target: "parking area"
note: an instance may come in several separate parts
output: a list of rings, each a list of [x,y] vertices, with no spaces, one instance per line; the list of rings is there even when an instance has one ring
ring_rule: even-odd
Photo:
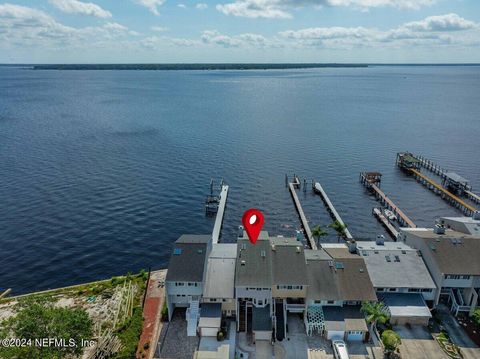
[[[438,343],[432,336],[426,327],[420,326],[411,326],[409,327],[402,325],[393,328],[400,336],[402,340],[402,343],[400,347],[400,353],[403,358],[434,359],[448,359],[448,357],[442,350]]]
[[[176,309],[170,322],[163,326],[156,350],[156,358],[181,359],[191,359],[199,344],[199,339],[197,336],[193,337],[187,337],[187,323],[185,319],[185,309]]]
[[[330,341],[319,335],[307,336],[303,322],[298,316],[288,316],[288,329],[287,337],[281,342],[275,343],[275,359],[289,358],[296,359],[333,359],[333,353]],[[379,359],[384,357],[381,349],[367,345],[362,342],[346,342],[351,359]]]

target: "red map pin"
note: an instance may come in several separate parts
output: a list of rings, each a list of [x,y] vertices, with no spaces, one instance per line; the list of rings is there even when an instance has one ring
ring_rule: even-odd
[[[248,235],[249,239],[252,244],[256,243],[259,235],[264,223],[264,217],[261,211],[254,208],[252,208],[247,210],[244,214],[242,218],[242,222],[245,229]]]

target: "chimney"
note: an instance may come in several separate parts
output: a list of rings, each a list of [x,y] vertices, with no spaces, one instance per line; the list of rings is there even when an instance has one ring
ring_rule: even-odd
[[[241,224],[238,228],[238,238],[243,238],[244,230],[244,228]]]
[[[442,235],[445,234],[445,227],[442,225],[437,223],[434,227],[433,232],[436,234]]]
[[[353,238],[352,240],[347,242],[347,246],[348,246],[350,254],[351,253],[356,253],[357,251],[357,245],[355,240]]]
[[[376,244],[379,245],[384,245],[385,239],[384,235],[377,235],[376,240]]]
[[[475,220],[480,220],[480,211],[475,211],[473,214],[472,218]]]

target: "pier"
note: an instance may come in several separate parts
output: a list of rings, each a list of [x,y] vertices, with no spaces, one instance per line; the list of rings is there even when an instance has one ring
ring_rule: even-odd
[[[334,220],[341,224],[345,229],[345,236],[348,240],[352,240],[354,238],[351,234],[340,216],[333,205],[328,196],[319,182],[315,182],[313,186],[313,189],[315,193],[319,194],[333,220]]]
[[[212,234],[212,243],[214,244],[218,243],[219,238],[220,236],[221,228],[223,223],[223,219],[226,205],[229,187],[229,186],[222,183],[221,190],[219,197],[219,203],[214,226]]]
[[[469,185],[469,181],[457,174],[439,166],[432,161],[420,155],[415,155],[409,154],[413,157],[418,161],[419,166],[414,169],[419,170],[418,167],[422,167],[431,172],[437,175],[442,179],[442,183],[444,188],[453,190],[454,194],[462,195],[474,203],[480,204],[480,196],[474,193],[472,189],[471,185]],[[397,154],[397,165],[403,168],[401,161],[399,161],[399,157],[403,154]],[[431,185],[436,187],[437,183]],[[464,206],[461,203],[460,206]],[[430,178],[429,180],[433,182]],[[473,206],[469,206],[473,208]]]
[[[386,229],[387,231],[392,237],[395,241],[398,239],[399,232],[397,230],[383,214],[380,208],[373,208],[372,213],[383,225]]]
[[[300,182],[296,176],[294,178],[294,182],[289,182],[288,185],[291,194],[297,211],[299,215],[306,236],[311,248],[315,250],[318,249],[314,239],[307,220],[306,218],[295,189],[296,186],[299,186]]]
[[[468,204],[458,197],[447,190],[439,184],[425,175],[420,172],[416,169],[412,168],[408,170],[414,175],[417,180],[435,193],[441,195],[443,199],[444,199],[467,215],[472,215],[476,210],[476,208]]]
[[[413,221],[409,219],[402,210],[395,205],[392,200],[388,198],[384,192],[377,186],[377,183],[380,183],[381,173],[377,172],[361,172],[360,175],[360,182],[368,189],[373,192],[376,198],[380,203],[393,212],[397,216],[399,223],[403,226],[413,228],[417,228]]]

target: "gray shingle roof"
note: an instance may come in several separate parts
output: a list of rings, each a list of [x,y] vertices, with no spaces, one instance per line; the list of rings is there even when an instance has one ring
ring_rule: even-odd
[[[255,245],[251,244],[248,239],[239,239],[237,243],[237,256],[235,276],[235,285],[238,286],[266,287],[271,287],[272,283],[272,273],[271,254],[272,252],[269,240],[263,239],[258,239]],[[261,256],[264,252],[265,256]]]
[[[202,282],[205,264],[207,245],[208,241],[211,240],[211,236],[199,235],[182,235],[174,244],[167,272],[166,281],[193,282]]]
[[[347,254],[348,248],[342,251],[336,249],[329,254],[336,255],[333,259],[314,258],[311,252],[307,255],[307,261],[308,291],[307,297],[311,300],[349,300],[353,301],[368,300],[376,300],[377,298],[363,258],[357,255]]]
[[[308,281],[306,271],[306,265],[303,245],[294,239],[292,240],[281,240],[273,241],[275,250],[271,250],[273,278],[273,285],[307,285]]]

